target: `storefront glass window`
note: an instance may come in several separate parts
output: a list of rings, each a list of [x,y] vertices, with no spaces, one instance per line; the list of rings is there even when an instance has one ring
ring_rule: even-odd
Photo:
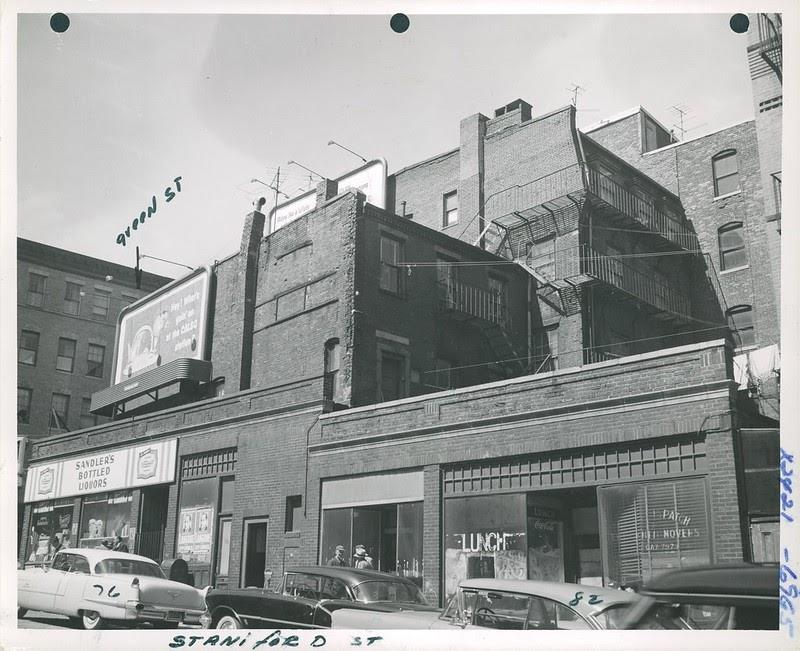
[[[527,579],[526,494],[512,495],[496,495],[449,499],[445,503],[445,591],[448,598],[455,593],[461,580],[469,578],[494,578]]]
[[[399,503],[397,509],[397,563],[396,572],[400,575],[412,579],[422,587],[422,554],[423,506],[423,502]]]
[[[351,556],[353,548],[351,537],[351,527],[352,509],[347,508],[339,509],[326,509],[323,513],[321,553],[320,563],[327,564],[335,555],[336,546],[342,545],[345,549],[344,561],[351,566],[352,560]]]
[[[50,562],[54,551],[59,548],[68,548],[74,545],[72,538],[73,500],[69,499],[34,504],[32,511],[31,528],[29,537],[28,554],[28,562],[33,563]]]
[[[103,542],[112,543],[117,535],[121,536],[124,543],[128,546],[131,510],[132,495],[131,491],[118,491],[84,497],[81,517],[79,547],[98,548],[103,546]]]
[[[648,580],[652,577],[667,570],[711,563],[711,548],[705,479],[701,478],[601,487],[597,493],[604,524],[604,578],[606,585],[613,583],[624,585]]]

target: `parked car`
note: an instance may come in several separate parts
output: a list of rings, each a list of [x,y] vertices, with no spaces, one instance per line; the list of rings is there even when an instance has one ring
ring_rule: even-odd
[[[344,609],[333,612],[332,628],[381,629],[431,629],[480,627],[507,630],[587,630],[620,628],[627,612],[639,599],[635,592],[576,584],[526,580],[486,579],[463,580],[441,615],[409,612],[391,613],[372,612]]]
[[[295,567],[286,571],[282,580],[274,591],[260,588],[226,589],[212,589],[206,596],[207,611],[202,620],[203,627],[221,629],[286,627],[306,629],[313,628],[328,628],[331,624],[331,613],[342,607],[385,611],[420,610],[436,614],[438,609],[429,605],[417,585],[409,579],[378,571],[328,566]]]
[[[774,630],[779,628],[779,578],[777,565],[729,565],[725,566],[706,566],[669,572],[652,579],[639,590],[641,601],[630,612],[624,624],[625,628],[641,629],[760,630]]]
[[[128,624],[150,622],[155,626],[165,628],[175,627],[182,622],[197,624],[205,609],[203,592],[190,586],[167,579],[158,564],[143,556],[100,549],[75,548],[60,550],[54,556],[51,564],[18,570],[18,617],[24,617],[29,609],[65,615],[89,630],[101,628],[108,622]]]

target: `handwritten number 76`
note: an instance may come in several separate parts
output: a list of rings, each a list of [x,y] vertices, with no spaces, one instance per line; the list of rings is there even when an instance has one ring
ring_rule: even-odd
[[[107,596],[114,598],[119,596],[120,594],[116,589],[115,585],[108,588],[107,592]],[[103,596],[104,586],[100,584],[93,584],[92,588],[93,587],[98,590],[98,596]]]

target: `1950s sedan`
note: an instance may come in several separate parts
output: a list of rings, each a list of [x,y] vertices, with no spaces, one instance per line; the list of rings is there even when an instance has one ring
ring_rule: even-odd
[[[157,564],[149,558],[132,554],[98,549],[77,548],[57,551],[50,565],[29,568],[18,571],[18,616],[22,618],[29,609],[61,614],[81,623],[86,630],[101,629],[108,621],[124,625],[150,621],[154,626],[165,628],[175,627],[181,622],[198,623],[205,609],[203,592],[190,586],[167,579]]]
[[[507,630],[591,630],[620,628],[629,610],[640,598],[634,593],[616,589],[566,583],[520,580],[492,579],[471,579],[463,581],[441,615],[427,613],[405,612],[383,613],[343,608],[332,614],[332,628],[375,629],[442,629],[455,627],[463,629],[474,627]]]
[[[429,605],[417,585],[411,580],[395,575],[369,570],[327,566],[308,566],[288,569],[276,591],[255,588],[211,590],[206,597],[208,612],[204,615],[202,623],[205,628],[261,628],[286,627],[302,629],[331,627],[331,613],[340,608],[368,609],[386,612],[403,610],[426,611],[435,615],[439,609]]]

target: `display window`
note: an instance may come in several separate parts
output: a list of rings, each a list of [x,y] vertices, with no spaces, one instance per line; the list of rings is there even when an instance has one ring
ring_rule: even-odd
[[[383,504],[323,510],[321,554],[320,562],[324,564],[334,561],[336,547],[340,545],[345,548],[344,563],[348,566],[358,566],[365,561],[354,556],[355,546],[363,546],[366,551],[366,567],[403,576],[422,586],[423,568],[422,554],[423,540],[423,502],[406,502],[395,504]]]
[[[181,494],[178,521],[177,556],[184,559],[191,565],[210,565],[215,521],[215,509],[218,499],[218,492],[219,480],[215,477],[206,478],[183,481],[181,485]]]
[[[49,563],[52,559],[53,554],[61,548],[69,548],[74,546],[74,539],[72,531],[74,502],[71,498],[34,504],[32,508],[28,548],[29,552],[27,563]]]
[[[598,491],[598,501],[601,514],[601,528],[604,545],[604,581],[606,585],[613,584],[629,585],[647,581],[652,577],[665,571],[712,563],[711,540],[705,478],[700,477],[674,480],[600,487]]]
[[[445,503],[445,545],[445,591],[448,599],[455,593],[461,580],[471,578],[527,579],[527,515],[525,494],[505,494],[447,499]]]
[[[80,523],[79,547],[97,548],[113,545],[117,535],[121,537],[124,545],[129,546],[129,541],[131,517],[132,491],[116,491],[108,493],[88,496],[84,498]]]

